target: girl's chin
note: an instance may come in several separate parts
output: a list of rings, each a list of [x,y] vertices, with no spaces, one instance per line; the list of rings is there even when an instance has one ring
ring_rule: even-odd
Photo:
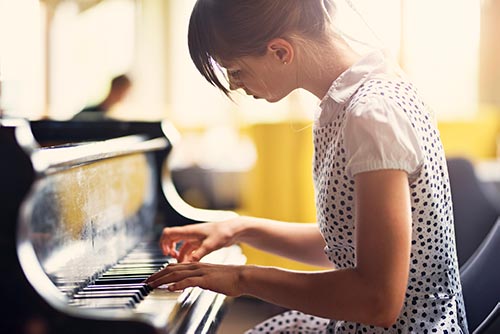
[[[256,95],[250,94],[254,99],[258,100],[262,100],[263,99],[270,103],[272,103],[280,101],[283,98],[271,97],[264,97]]]
[[[278,102],[282,99],[281,98],[271,97],[269,98],[265,98],[266,101],[270,103],[273,103]]]

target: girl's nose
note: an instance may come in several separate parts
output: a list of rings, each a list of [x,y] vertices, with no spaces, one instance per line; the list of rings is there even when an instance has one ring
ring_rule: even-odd
[[[229,86],[230,90],[236,90],[244,87],[243,83],[239,80],[236,79],[231,76],[229,76]]]
[[[238,85],[233,82],[232,83],[231,81],[229,86],[230,90],[236,90],[242,87],[240,86],[242,85]]]

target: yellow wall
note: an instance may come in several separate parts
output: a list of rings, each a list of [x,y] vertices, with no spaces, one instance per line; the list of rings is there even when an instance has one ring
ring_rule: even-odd
[[[249,173],[243,196],[241,213],[254,216],[286,221],[301,222],[315,222],[314,190],[312,179],[312,157],[313,151],[311,122],[284,122],[282,123],[264,123],[251,125],[245,131],[253,140],[256,147],[258,159],[254,169]],[[243,249],[249,264],[272,265],[293,269],[311,270],[316,268],[280,257],[268,254],[247,246],[243,245]]]
[[[467,121],[447,121],[439,122],[438,126],[445,151],[447,156],[464,156],[476,161],[483,159],[491,159],[496,157],[498,148],[497,147],[500,134],[500,108],[484,106],[475,118]]]
[[[265,124],[255,124],[248,129],[248,133],[253,140],[257,151],[257,163],[249,175],[246,186],[250,191],[244,193],[244,209],[252,214],[269,218],[289,221],[306,222],[315,221],[315,211],[313,203],[314,191],[312,180],[312,157],[313,151],[311,126],[301,130],[297,130],[305,127],[305,124],[277,123],[267,123]]]

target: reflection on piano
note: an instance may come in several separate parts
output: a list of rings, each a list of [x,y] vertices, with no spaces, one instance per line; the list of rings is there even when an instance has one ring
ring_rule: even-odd
[[[214,333],[223,312],[225,296],[196,287],[174,293],[162,288],[152,290],[141,282],[150,275],[175,260],[161,253],[157,244],[162,227],[207,221],[223,220],[234,216],[233,212],[192,208],[179,197],[170,178],[166,159],[171,149],[175,131],[168,123],[112,122],[85,124],[77,122],[31,122],[0,119],[0,183],[2,207],[0,214],[2,228],[0,236],[0,252],[3,268],[1,282],[4,311],[0,326],[5,333],[141,333]],[[210,254],[202,260],[217,263],[243,264],[245,260],[238,246],[232,246]]]

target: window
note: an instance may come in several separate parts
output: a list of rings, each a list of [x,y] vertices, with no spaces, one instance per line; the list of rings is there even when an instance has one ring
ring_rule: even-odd
[[[429,0],[403,0],[402,51],[402,65],[435,111],[438,119],[465,119],[475,116],[478,106],[478,77],[479,55],[479,20],[480,2],[475,0],[464,0],[460,1],[446,0],[435,1]]]
[[[203,127],[215,124],[233,124],[287,120],[295,118],[312,118],[317,101],[307,93],[297,91],[281,103],[271,104],[236,95],[236,104],[231,102],[203,79],[196,71],[190,59],[186,39],[189,16],[195,0],[67,0],[61,1],[13,0],[0,0],[0,79],[2,83],[1,106],[8,114],[32,118],[46,116],[63,119],[69,118],[83,106],[101,99],[106,94],[111,76],[131,71],[137,82],[129,104],[129,118],[168,118],[183,127]],[[372,46],[383,46],[395,56],[419,88],[440,119],[463,118],[474,116],[478,105],[479,66],[481,70],[481,99],[489,103],[498,103],[498,70],[495,33],[498,29],[498,1],[454,0],[337,0],[339,12],[335,19],[343,33]],[[481,24],[481,68],[479,61],[480,6],[483,6],[483,20]],[[353,42],[355,47],[365,51],[366,44]],[[55,10],[46,9],[50,4]]]
[[[43,47],[44,33],[42,17],[44,12],[44,7],[35,0],[0,0],[0,82],[1,86],[0,109],[4,110],[5,115],[20,117],[36,117],[43,113],[45,100],[44,93],[45,77],[44,70],[45,56]]]
[[[81,7],[75,1],[63,1],[56,8],[51,22],[50,65],[50,118],[66,119],[71,117],[87,104],[99,102],[107,93],[110,81],[113,77],[131,70],[135,54],[135,4],[133,0],[105,0],[89,8]]]

